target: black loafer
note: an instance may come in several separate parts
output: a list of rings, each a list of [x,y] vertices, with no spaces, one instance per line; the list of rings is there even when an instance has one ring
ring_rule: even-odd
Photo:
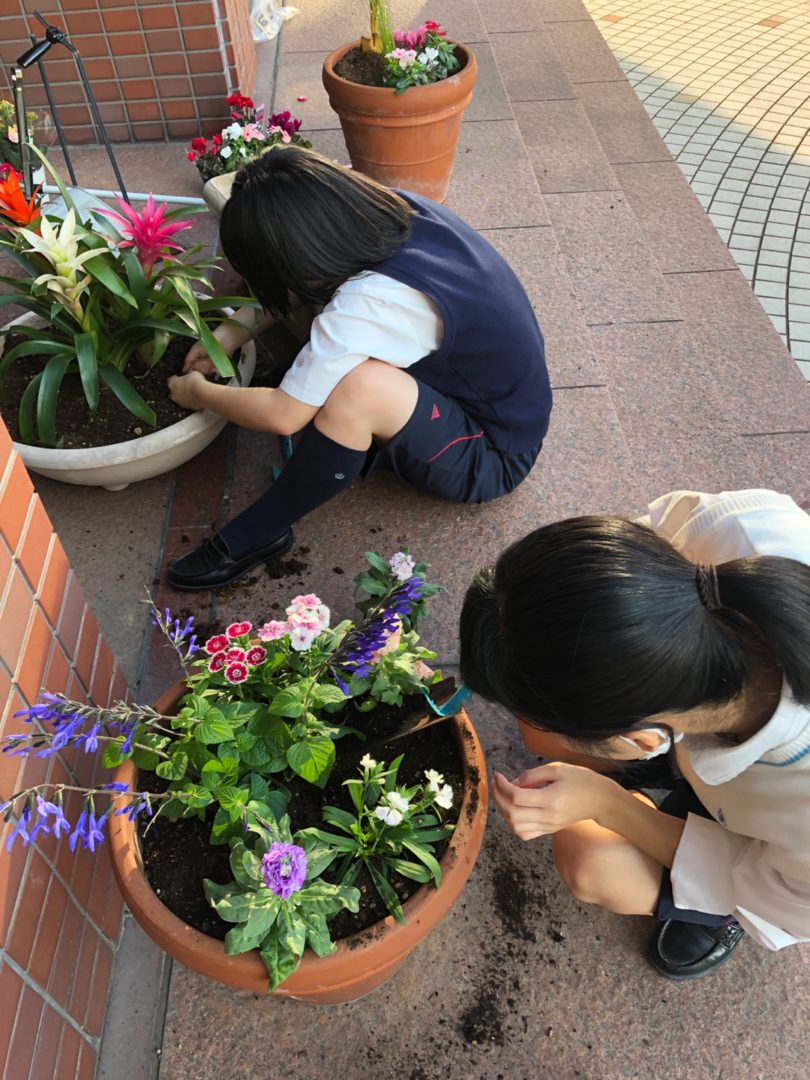
[[[288,529],[268,545],[250,550],[235,558],[231,556],[226,543],[219,534],[205,541],[201,546],[174,560],[169,567],[168,582],[175,590],[194,591],[217,589],[235,582],[258,565],[278,557],[290,550],[293,542],[292,531]]]
[[[742,927],[735,922],[718,927],[711,927],[673,920],[666,920],[651,938],[648,950],[648,958],[653,967],[663,976],[673,980],[687,980],[701,977],[714,971],[728,960],[744,935]]]

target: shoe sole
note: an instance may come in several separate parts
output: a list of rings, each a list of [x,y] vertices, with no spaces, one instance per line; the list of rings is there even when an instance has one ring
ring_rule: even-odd
[[[180,584],[172,579],[171,574],[167,574],[167,581],[170,587],[178,591],[187,592],[210,591],[217,591],[231,587],[258,567],[265,565],[278,559],[290,551],[294,544],[294,540],[291,533],[289,541],[284,547],[263,558],[258,560],[227,581],[217,585],[194,585]]]

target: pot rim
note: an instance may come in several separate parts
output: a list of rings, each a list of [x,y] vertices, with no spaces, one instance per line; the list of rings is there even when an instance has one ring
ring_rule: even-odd
[[[465,711],[450,718],[464,770],[465,789],[456,827],[441,861],[442,886],[422,885],[403,906],[408,925],[401,925],[391,916],[337,943],[336,952],[320,958],[307,948],[297,969],[273,993],[277,996],[308,997],[314,989],[331,989],[330,976],[336,976],[349,956],[361,957],[372,951],[380,955],[380,966],[393,969],[429,932],[439,919],[430,920],[430,912],[446,913],[460,894],[475,863],[483,839],[488,801],[486,766],[478,737]],[[234,975],[233,984],[267,993],[268,975],[257,950],[231,956],[225,954],[223,942],[194,929],[169,910],[156,895],[146,877],[135,823],[123,815],[110,818],[109,834],[113,868],[127,905],[138,922],[172,956],[171,944],[179,947],[185,954],[193,953],[196,964],[180,960],[204,975],[225,981],[228,974]],[[155,704],[156,711],[165,713],[176,705],[186,688],[182,679],[164,692]],[[116,778],[132,786],[138,772],[131,759],[117,768]],[[356,979],[340,981],[343,988],[364,979],[363,965],[354,965],[361,968]],[[470,774],[477,769],[477,779]]]
[[[101,456],[105,466],[140,461],[193,438],[218,423],[224,426],[224,422],[219,415],[209,410],[201,410],[156,431],[151,431],[134,439],[92,447],[74,448],[57,448],[14,442],[13,446],[24,458],[27,466],[54,469],[57,461],[65,461],[65,467],[74,470],[97,467]],[[255,342],[251,340],[241,347],[241,358],[236,366],[240,374],[251,373],[255,362]],[[40,321],[47,325],[35,312],[27,312],[0,327],[0,337],[12,331],[15,325],[26,325]],[[232,315],[233,309],[222,307],[224,315]]]
[[[352,49],[359,46],[362,42],[358,39],[340,46],[327,55],[323,63],[322,77],[328,93],[332,89],[375,103],[378,108],[382,101],[396,102],[397,111],[407,114],[423,112],[425,99],[430,96],[433,107],[443,104],[445,98],[449,101],[457,99],[460,95],[471,91],[477,79],[477,61],[474,51],[468,46],[455,41],[459,57],[464,57],[464,62],[458,71],[447,78],[433,83],[411,87],[399,95],[394,87],[368,86],[345,79],[334,71],[334,66]]]

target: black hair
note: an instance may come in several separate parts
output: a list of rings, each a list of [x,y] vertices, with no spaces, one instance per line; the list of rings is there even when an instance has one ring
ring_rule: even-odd
[[[326,304],[343,281],[389,258],[410,235],[412,210],[406,200],[382,185],[303,147],[280,145],[239,169],[221,215],[220,237],[224,254],[268,311],[279,317],[289,315],[288,291],[304,301]]]
[[[539,528],[503,552],[495,565],[478,572],[467,592],[460,619],[462,681],[474,691],[502,704],[527,722],[550,732],[593,743],[645,724],[651,716],[729,702],[741,693],[749,681],[756,649],[767,645],[798,702],[810,704],[810,567],[786,557],[754,556],[723,563],[716,567],[721,606],[711,612],[702,605],[696,583],[696,566],[646,526],[615,517],[579,517]]]

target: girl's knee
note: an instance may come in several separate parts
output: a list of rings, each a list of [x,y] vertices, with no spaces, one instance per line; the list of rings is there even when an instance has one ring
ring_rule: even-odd
[[[578,824],[559,831],[553,835],[553,851],[555,863],[561,879],[573,896],[581,902],[598,903],[597,882],[600,876],[596,865],[599,861],[595,844],[584,835],[585,831]]]

